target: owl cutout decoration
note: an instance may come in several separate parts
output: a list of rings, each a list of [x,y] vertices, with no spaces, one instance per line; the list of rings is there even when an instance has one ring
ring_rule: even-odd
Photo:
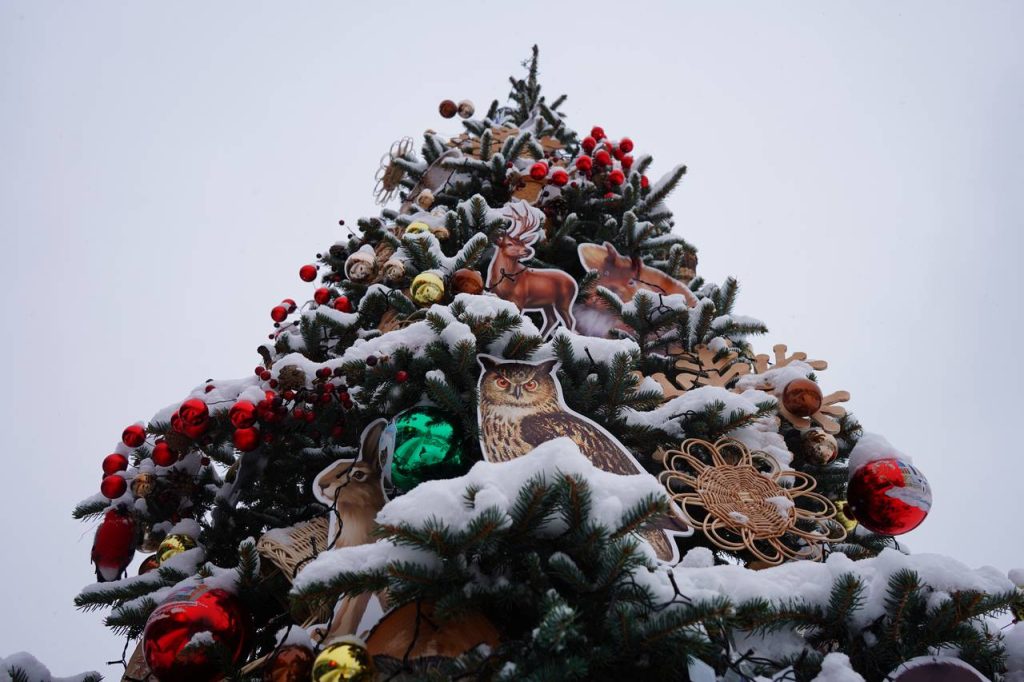
[[[697,299],[686,285],[655,268],[645,265],[639,259],[621,255],[611,243],[605,241],[602,245],[592,244],[581,244],[577,251],[580,262],[584,269],[598,272],[597,286],[603,286],[620,298],[624,303],[631,301],[638,291],[643,290],[663,295],[683,295],[689,308],[697,305]],[[573,311],[576,322],[576,332],[587,336],[605,337],[611,329],[630,330],[614,314],[597,294],[593,294],[577,302]]]
[[[564,401],[561,385],[556,377],[558,362],[553,360],[536,363],[500,360],[486,355],[478,355],[478,360],[484,370],[479,381],[478,422],[480,426],[480,444],[485,459],[490,462],[505,462],[524,456],[542,443],[561,437],[569,437],[597,469],[620,475],[650,475],[624,446],[603,427],[570,409]],[[669,515],[662,518],[657,526],[645,529],[640,533],[652,546],[659,560],[674,563],[678,560],[678,551],[673,538],[691,536],[693,531],[673,502]]]
[[[578,292],[577,283],[569,274],[557,269],[541,269],[528,267],[521,262],[534,257],[533,245],[540,238],[544,213],[523,201],[515,201],[506,205],[501,213],[510,221],[510,227],[499,233],[494,239],[495,250],[487,271],[487,289],[499,297],[516,305],[520,311],[540,313],[543,318],[542,336],[547,337],[559,323],[572,330],[576,327],[572,311]]]

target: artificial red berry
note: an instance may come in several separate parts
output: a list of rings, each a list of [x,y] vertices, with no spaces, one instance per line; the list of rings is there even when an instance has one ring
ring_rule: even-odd
[[[108,499],[115,499],[120,497],[127,491],[127,481],[122,477],[115,474],[107,476],[102,480],[100,488],[101,494]]]
[[[158,440],[154,446],[151,456],[152,461],[158,466],[165,467],[170,466],[177,461],[177,455],[164,440]]]
[[[268,381],[272,378],[272,374],[270,370],[268,370],[264,369],[261,373],[260,375],[260,379],[264,381]]]
[[[314,300],[317,304],[325,304],[329,301],[330,297],[330,290],[325,287],[321,287],[316,289],[313,296]]]
[[[102,463],[102,470],[105,475],[110,475],[120,471],[126,470],[128,466],[128,458],[118,453],[112,453],[105,457]]]
[[[594,137],[588,136],[582,140],[581,145],[582,149],[588,154],[590,154],[596,148],[597,142]]]
[[[625,172],[629,172],[634,162],[634,158],[630,155],[627,154],[622,157],[621,162],[622,167]]]
[[[625,137],[620,140],[618,147],[625,153],[629,153],[633,150],[634,146],[633,142],[629,137]]]
[[[248,400],[240,400],[231,407],[228,414],[231,424],[236,428],[247,428],[252,426],[255,422],[257,417],[255,404]]]
[[[590,156],[584,156],[578,157],[575,163],[576,167],[580,170],[585,172],[590,171],[592,167],[593,161]]]
[[[649,181],[646,175],[642,175],[640,185],[641,183],[641,188],[646,189],[649,187]]]
[[[286,307],[282,305],[273,307],[270,313],[272,320],[279,323],[284,321],[287,317],[288,311]]]
[[[333,306],[336,310],[347,313],[351,312],[352,308],[349,299],[345,296],[338,296],[334,301]]]
[[[569,179],[568,173],[564,169],[559,168],[552,173],[550,179],[553,184],[560,187],[566,185]]]
[[[616,186],[621,185],[624,181],[625,177],[623,172],[618,169],[613,169],[608,175],[608,181],[612,184]]]
[[[312,282],[316,278],[317,270],[317,266],[310,264],[308,264],[301,267],[299,271],[299,275],[302,280],[306,282]]]
[[[605,166],[610,166],[612,162],[611,156],[608,151],[603,149],[597,151],[594,155],[594,161],[600,165]]]
[[[127,446],[133,448],[141,446],[145,441],[145,430],[141,425],[135,424],[125,428],[122,434],[122,442]]]
[[[617,196],[614,192],[608,191],[603,196],[604,199],[612,199],[616,197]]]
[[[395,373],[395,378],[398,383],[403,383],[407,381],[409,377],[408,372],[404,370],[400,370]]]
[[[234,431],[232,439],[234,447],[242,452],[247,452],[251,451],[257,447],[260,441],[260,435],[258,429],[251,427],[238,428]]]
[[[596,141],[600,141],[606,137],[605,132],[602,127],[598,126],[594,126],[591,131],[591,135]]]
[[[317,377],[324,379],[329,378],[332,374],[331,368],[326,367],[322,367],[317,369],[316,373]]]

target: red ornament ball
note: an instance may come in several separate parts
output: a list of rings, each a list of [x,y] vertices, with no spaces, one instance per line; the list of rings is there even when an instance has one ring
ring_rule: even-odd
[[[316,265],[308,264],[302,266],[299,270],[300,279],[306,282],[312,282],[316,278],[317,270]]]
[[[568,183],[569,177],[568,173],[564,169],[558,168],[551,175],[550,181],[553,184],[560,187],[565,185]]]
[[[351,304],[349,300],[346,296],[340,296],[335,299],[333,306],[337,310],[341,312],[351,312],[352,308]]]
[[[621,162],[622,167],[625,172],[629,172],[634,162],[634,158],[630,155],[627,154],[622,157]]]
[[[439,112],[442,117],[448,119],[453,118],[458,111],[458,106],[453,100],[445,99],[439,105]]]
[[[642,189],[646,189],[649,188],[649,180],[647,176],[646,175],[642,175],[640,184]]]
[[[822,391],[815,381],[804,378],[799,378],[790,381],[783,390],[782,403],[786,410],[798,417],[806,418],[816,413],[821,408],[823,399]]]
[[[330,299],[330,290],[325,287],[321,287],[316,289],[313,296],[314,300],[317,304],[326,304]]]
[[[248,452],[253,450],[259,445],[260,439],[259,431],[253,427],[244,427],[235,429],[233,436],[233,443],[235,448],[242,452]]]
[[[914,529],[922,522],[929,512],[932,501],[932,494],[927,480],[921,472],[911,464],[896,457],[891,457],[872,461],[860,467],[851,475],[847,490],[847,499],[850,510],[858,522],[866,528],[877,533],[888,535],[899,535]]]
[[[127,491],[127,481],[123,477],[116,474],[112,474],[104,477],[101,483],[100,491],[103,496],[109,499],[115,499],[120,497]]]
[[[132,515],[112,509],[105,513],[103,520],[96,532],[91,552],[91,560],[95,566],[98,582],[104,582],[117,580],[131,561],[134,555],[137,538],[135,522]]]
[[[212,682],[223,678],[221,667],[210,651],[201,647],[192,647],[186,652],[186,646],[194,636],[204,633],[227,652],[233,662],[239,662],[244,654],[248,631],[247,619],[237,599],[222,589],[209,589],[184,600],[167,602],[155,609],[147,621],[143,634],[142,643],[145,660],[155,677],[162,682]]]
[[[634,146],[633,142],[630,138],[626,137],[620,140],[618,147],[624,153],[629,153],[633,150]]]
[[[408,372],[404,370],[400,370],[395,373],[395,378],[398,383],[404,383],[408,380],[409,376]]]
[[[578,170],[586,172],[591,170],[593,163],[592,157],[584,155],[576,159],[575,165]]]
[[[177,461],[177,455],[165,441],[161,440],[155,444],[150,457],[157,466],[166,467],[170,466]]]
[[[625,177],[623,172],[618,169],[614,169],[609,173],[608,177],[608,181],[613,185],[617,186],[621,185],[624,181]]]
[[[122,441],[127,447],[136,448],[142,445],[145,441],[145,430],[141,425],[135,424],[125,428],[122,434]]]
[[[596,152],[593,157],[595,162],[603,166],[610,166],[612,162],[611,156],[608,151],[603,149]]]
[[[598,126],[594,126],[591,131],[590,136],[593,137],[596,141],[600,141],[606,137],[605,132],[602,127]]]
[[[531,178],[535,180],[543,180],[548,175],[548,164],[539,160],[531,166],[529,173]]]
[[[592,153],[595,148],[596,148],[597,142],[594,137],[588,136],[582,140],[581,145],[582,149],[588,154]]]
[[[286,307],[282,305],[277,306],[273,307],[270,313],[272,320],[279,323],[284,321],[288,315],[288,311]]]
[[[117,472],[126,470],[129,464],[127,457],[118,453],[112,453],[105,457],[102,463],[102,470],[105,475],[111,475]]]
[[[183,402],[179,408],[178,413],[186,425],[196,425],[206,423],[209,419],[209,409],[206,403],[202,400],[198,398],[192,398]]]
[[[296,302],[292,299],[288,298],[282,299],[282,304],[287,308],[289,313],[296,311],[297,306]]]
[[[229,411],[229,420],[234,428],[247,428],[252,426],[255,422],[257,417],[255,404],[248,400],[240,400],[233,405]]]

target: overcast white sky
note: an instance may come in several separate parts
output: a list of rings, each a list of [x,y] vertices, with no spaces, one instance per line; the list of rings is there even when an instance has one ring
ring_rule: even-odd
[[[1024,4],[1011,2],[680,3],[519,2],[515,3],[303,3],[296,9],[264,2],[88,3],[1,0],[0,13],[0,295],[7,388],[0,399],[3,468],[0,529],[0,656],[28,648],[61,674],[106,667],[122,648],[93,615],[74,612],[72,598],[93,577],[88,559],[94,528],[69,519],[74,502],[97,491],[101,463],[128,422],[146,418],[207,378],[245,376],[258,361],[255,349],[269,329],[268,309],[283,298],[309,295],[296,269],[340,236],[337,219],[373,214],[372,179],[380,156],[398,136],[459,129],[436,114],[439,100],[471,98],[480,108],[507,92],[507,79],[535,42],[541,44],[543,83],[551,96],[567,91],[570,123],[580,130],[597,123],[655,156],[655,176],[684,161],[691,171],[671,201],[681,233],[700,247],[700,273],[711,280],[735,274],[744,286],[737,310],[766,320],[773,333],[759,347],[781,342],[830,362],[823,385],[852,392],[851,407],[864,424],[910,454],[932,482],[936,505],[925,525],[905,538],[915,551],[948,553],[971,565],[1024,566],[1020,527],[1024,460],[1018,433],[1022,372],[1015,345],[1022,323],[1020,259],[1024,226],[1024,54],[1020,41]]]

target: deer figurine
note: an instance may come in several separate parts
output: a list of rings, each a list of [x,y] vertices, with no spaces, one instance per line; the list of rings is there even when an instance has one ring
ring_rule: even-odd
[[[506,216],[511,220],[511,226],[497,235],[494,240],[496,248],[488,270],[487,279],[488,290],[505,300],[513,303],[524,312],[540,312],[543,318],[542,336],[547,337],[559,322],[571,330],[576,326],[571,309],[578,293],[577,283],[571,276],[561,270],[528,268],[521,261],[534,257],[533,244],[539,239],[542,214],[536,209],[523,202],[517,202],[524,208],[521,214],[511,202],[506,208]]]
[[[359,457],[355,459],[339,459],[320,472],[313,483],[313,495],[331,509],[328,537],[328,549],[351,547],[374,542],[373,533],[375,518],[385,502],[381,481],[380,437],[388,421],[380,418],[366,427],[362,434]],[[323,638],[324,643],[343,635],[355,634],[372,595],[365,593],[339,599],[330,628]]]

